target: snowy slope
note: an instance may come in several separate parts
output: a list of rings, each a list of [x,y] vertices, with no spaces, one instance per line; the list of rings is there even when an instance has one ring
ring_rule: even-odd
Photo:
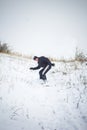
[[[87,67],[86,63],[80,64],[82,63],[77,62],[67,63],[54,63],[56,64],[47,75],[48,79],[48,82],[44,84],[43,82],[39,80],[38,71],[39,70],[33,71],[28,70],[32,66],[36,66],[36,63],[32,60],[25,59],[7,55],[3,54],[0,54],[0,130],[87,130]]]

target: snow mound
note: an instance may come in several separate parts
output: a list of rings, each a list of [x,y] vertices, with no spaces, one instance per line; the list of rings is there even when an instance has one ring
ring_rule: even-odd
[[[19,58],[14,56],[10,56],[5,54],[0,54],[0,130],[87,130],[87,64],[86,62],[82,63],[78,62],[66,63],[62,63],[56,62],[54,67],[50,70],[47,75],[48,81],[45,83],[39,80],[38,70],[34,71],[29,70],[30,67],[36,65],[33,60],[23,59],[25,58]]]

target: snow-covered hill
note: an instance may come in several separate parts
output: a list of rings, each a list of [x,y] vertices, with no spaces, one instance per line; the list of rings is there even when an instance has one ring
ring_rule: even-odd
[[[14,56],[10,56],[5,54],[0,54],[0,130],[87,130],[87,64],[85,61],[83,64],[79,62],[65,63],[56,63],[55,62],[56,66],[52,68],[48,74],[47,73],[48,81],[44,84],[43,82],[39,80],[38,70],[34,71],[30,71],[29,68],[32,66],[36,66],[36,63],[32,60],[25,59],[23,58],[19,58]]]

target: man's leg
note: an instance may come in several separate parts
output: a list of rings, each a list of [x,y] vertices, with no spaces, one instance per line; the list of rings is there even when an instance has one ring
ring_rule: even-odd
[[[47,80],[46,75],[43,75],[43,80]]]
[[[46,75],[46,74],[51,68],[50,64],[49,66],[48,64],[43,71],[42,74],[45,75]]]
[[[43,77],[43,81],[44,80],[48,79],[46,78],[46,74],[51,68],[51,66],[47,65],[42,72]]]
[[[40,79],[43,79],[43,77],[42,73],[44,69],[41,69],[39,72]]]
[[[44,68],[39,71],[40,79],[46,80],[46,76],[47,75],[43,74],[43,72],[45,68]]]

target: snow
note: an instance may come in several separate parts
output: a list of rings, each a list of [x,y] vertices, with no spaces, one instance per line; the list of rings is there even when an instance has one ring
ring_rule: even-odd
[[[38,70],[33,71],[28,69],[32,66],[36,66],[36,63],[32,60],[17,57],[4,54],[0,54],[0,130],[87,130],[87,63],[73,62],[68,63],[64,62],[55,62],[55,67],[54,67],[49,71],[47,75],[48,80],[45,84],[44,82],[39,80]]]

